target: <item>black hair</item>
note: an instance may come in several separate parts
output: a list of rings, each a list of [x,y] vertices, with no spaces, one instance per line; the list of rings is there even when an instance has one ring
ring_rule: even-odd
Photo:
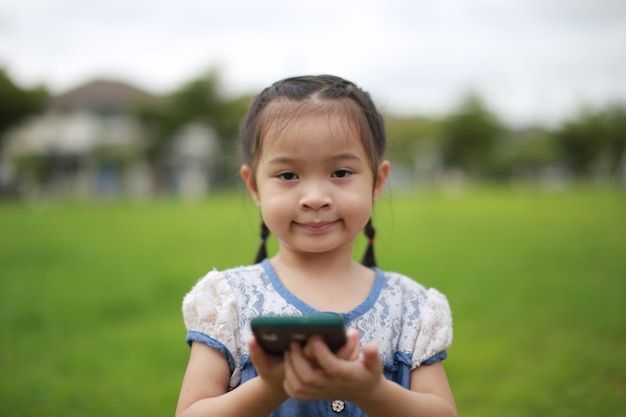
[[[359,136],[366,151],[376,181],[378,165],[381,161],[386,147],[386,137],[383,118],[376,108],[369,94],[350,81],[331,75],[291,77],[278,81],[266,88],[252,100],[246,116],[240,126],[240,138],[244,163],[250,167],[254,175],[259,156],[264,129],[273,115],[268,109],[270,103],[298,103],[300,106],[291,106],[292,110],[281,113],[281,117],[287,118],[300,115],[301,112],[314,111],[331,112],[340,108],[353,119],[359,129]],[[366,252],[361,262],[368,267],[376,266],[373,247],[375,232],[370,219],[363,230],[368,240]],[[266,242],[270,232],[263,221],[261,227],[261,244],[254,262],[259,262],[267,257]]]
[[[266,225],[264,221],[261,221],[260,245],[255,258],[255,263],[261,262],[263,259],[267,258],[267,248],[266,243],[270,233],[269,229]]]

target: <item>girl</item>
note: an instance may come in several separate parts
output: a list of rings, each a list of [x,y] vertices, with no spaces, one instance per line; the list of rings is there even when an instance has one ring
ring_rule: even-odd
[[[427,289],[399,273],[383,272],[375,266],[373,247],[374,233],[370,218],[374,201],[381,195],[391,165],[382,158],[386,142],[383,122],[369,95],[350,82],[334,76],[308,76],[284,79],[263,90],[253,101],[240,130],[245,163],[240,173],[262,216],[262,241],[255,265],[211,272],[198,282],[182,302],[191,352],[177,407],[176,416],[314,416],[337,415],[362,416],[456,416],[455,402],[441,362],[452,339],[451,316],[446,298],[434,289]],[[343,316],[349,329],[347,344],[334,354],[319,337],[314,337],[303,347],[295,343],[282,357],[266,355],[253,337],[248,322],[258,314],[299,315],[333,311]],[[352,260],[353,241],[362,229],[370,240],[362,264]],[[270,231],[278,238],[279,250],[271,259],[266,258],[265,241]]]

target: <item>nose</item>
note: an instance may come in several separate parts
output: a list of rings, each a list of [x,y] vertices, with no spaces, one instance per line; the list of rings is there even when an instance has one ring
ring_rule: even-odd
[[[299,205],[302,208],[316,210],[324,208],[328,208],[332,206],[332,199],[328,189],[321,181],[311,181],[301,185],[303,185],[303,192],[300,198]]]

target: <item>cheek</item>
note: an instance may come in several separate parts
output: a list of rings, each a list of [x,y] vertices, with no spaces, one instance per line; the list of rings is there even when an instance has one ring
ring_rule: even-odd
[[[278,196],[272,196],[262,195],[259,205],[263,217],[267,223],[278,224],[281,222],[289,221],[291,218],[290,214],[292,209],[292,205],[288,203],[285,199]]]
[[[367,187],[359,187],[361,188],[356,190],[352,190],[349,192],[344,192],[339,196],[344,202],[353,205],[358,205],[364,207],[371,206],[374,200],[371,188]]]
[[[348,212],[350,216],[354,218],[354,220],[358,222],[367,221],[371,215],[374,200],[372,194],[371,189],[364,189],[359,192],[349,193],[344,193],[342,197],[342,208]]]

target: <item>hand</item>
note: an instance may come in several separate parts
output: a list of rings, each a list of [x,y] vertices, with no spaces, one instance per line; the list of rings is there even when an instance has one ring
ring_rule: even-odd
[[[262,380],[274,389],[278,390],[282,393],[284,393],[283,386],[283,382],[285,374],[284,358],[272,355],[266,353],[261,346],[257,343],[256,339],[253,337],[248,340],[249,353],[251,361],[252,361],[259,376]]]
[[[355,329],[348,329],[346,335],[346,344],[334,353],[338,358],[350,361],[357,360],[360,354],[360,333]],[[312,347],[314,343],[307,343],[304,348],[303,352],[305,356],[311,361],[314,366],[317,366],[316,361],[314,358]],[[314,337],[313,340],[320,338],[318,337]]]
[[[363,358],[354,358],[354,339],[335,355],[329,349],[321,338],[313,337],[304,348],[295,342],[285,354],[285,379],[283,385],[284,390],[290,397],[300,400],[320,399],[324,400],[339,399],[354,401],[361,397],[366,396],[383,382],[382,365],[376,344],[369,344],[365,346]],[[345,356],[341,359],[340,354]]]
[[[358,331],[354,329],[348,329],[346,335],[347,340],[345,345],[340,348],[335,354],[339,359],[343,359],[349,361],[353,361],[358,359],[360,355],[360,350],[361,346],[360,341],[360,335]]]

